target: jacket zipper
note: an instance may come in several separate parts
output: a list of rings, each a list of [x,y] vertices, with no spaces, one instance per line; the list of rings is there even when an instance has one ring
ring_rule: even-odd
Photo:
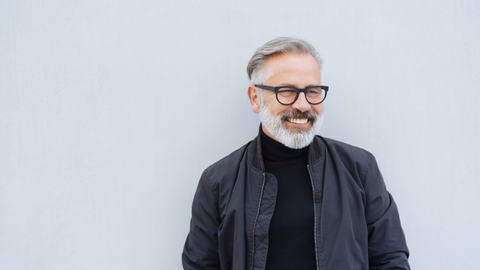
[[[310,170],[309,165],[307,165],[307,169],[310,177],[312,187],[313,197],[314,215],[314,236],[315,254],[317,270],[319,269],[318,249],[317,246],[317,229],[316,231],[317,223],[317,217],[316,212],[317,214],[316,207],[316,195],[315,188],[312,175]]]
[[[255,245],[255,230],[257,223],[260,211],[261,203],[263,196],[266,179],[265,177],[265,173],[263,173],[263,181],[258,205],[257,212],[254,223],[253,227],[252,240],[252,264],[251,269],[253,270],[254,268],[254,263]]]

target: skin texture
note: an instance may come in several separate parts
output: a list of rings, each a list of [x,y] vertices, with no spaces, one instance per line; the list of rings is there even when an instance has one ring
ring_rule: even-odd
[[[270,86],[293,86],[299,88],[303,88],[316,85],[321,85],[321,78],[319,66],[316,61],[311,55],[289,53],[287,54],[279,54],[271,56],[266,62],[266,64],[272,72],[272,76],[267,79],[264,84]],[[264,101],[273,115],[276,116],[285,111],[293,111],[297,110],[303,112],[310,110],[316,114],[321,115],[323,108],[323,103],[316,105],[312,105],[308,103],[303,93],[301,93],[295,103],[288,105],[282,105],[276,99],[275,92],[264,90]],[[260,109],[260,96],[255,86],[249,86],[248,90],[248,94],[253,112],[259,113]],[[312,127],[311,120],[304,124],[293,123],[285,119],[284,124],[287,129],[303,129]],[[262,126],[263,132],[274,140],[279,141],[271,134]]]

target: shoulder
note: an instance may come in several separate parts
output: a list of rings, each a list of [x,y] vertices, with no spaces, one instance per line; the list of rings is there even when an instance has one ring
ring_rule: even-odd
[[[334,163],[336,168],[341,170],[345,170],[349,172],[349,174],[360,180],[363,185],[368,173],[371,172],[375,172],[379,170],[377,163],[373,154],[366,150],[349,144],[328,138],[321,137],[319,136],[324,143],[326,150],[326,154]]]
[[[369,162],[374,160],[374,155],[365,149],[342,142],[328,138],[318,136],[324,143],[330,155],[332,155],[338,158],[346,161],[355,162]]]
[[[228,176],[236,175],[240,167],[242,162],[245,158],[246,152],[248,145],[252,142],[248,142],[248,143],[244,145],[238,149],[214,163],[205,169],[204,175],[212,181],[216,182],[220,182],[226,178],[231,178]]]
[[[228,197],[236,183],[237,176],[244,166],[246,153],[249,143],[248,143],[206,168],[201,176],[199,185],[204,187],[214,194],[215,200],[218,202],[222,198]]]

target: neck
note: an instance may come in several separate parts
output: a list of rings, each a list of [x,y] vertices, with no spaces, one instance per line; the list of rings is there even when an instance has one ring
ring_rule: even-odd
[[[262,152],[264,159],[275,161],[287,161],[299,158],[306,158],[308,153],[308,147],[300,149],[294,149],[287,147],[273,138],[267,134],[262,130],[260,133],[262,144]]]

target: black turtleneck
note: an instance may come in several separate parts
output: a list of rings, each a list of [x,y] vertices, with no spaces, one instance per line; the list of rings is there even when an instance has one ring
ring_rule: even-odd
[[[312,187],[307,167],[307,163],[308,147],[301,149],[291,149],[276,141],[269,137],[261,130],[260,134],[261,138],[263,159],[266,172],[273,174],[276,178],[278,183],[278,191],[274,213],[270,224],[269,235],[269,244],[266,269],[284,270],[299,269],[305,270],[316,269],[316,265],[314,239],[314,213]]]

